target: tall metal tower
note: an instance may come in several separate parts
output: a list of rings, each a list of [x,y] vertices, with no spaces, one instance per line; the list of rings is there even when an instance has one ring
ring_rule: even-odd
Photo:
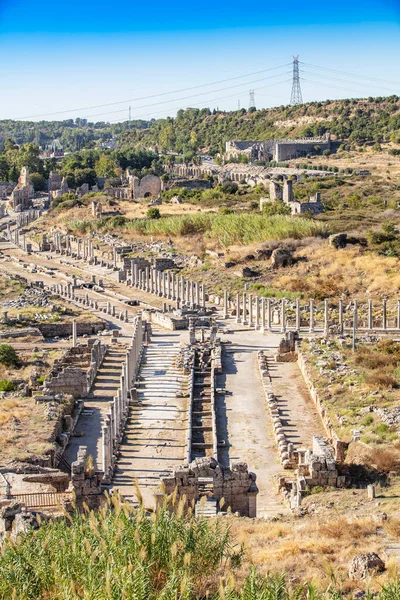
[[[299,66],[299,56],[293,56],[293,81],[290,102],[291,105],[298,105],[303,103],[303,101],[300,83]]]
[[[255,100],[254,89],[250,89],[252,90],[249,90],[249,108],[255,108]]]

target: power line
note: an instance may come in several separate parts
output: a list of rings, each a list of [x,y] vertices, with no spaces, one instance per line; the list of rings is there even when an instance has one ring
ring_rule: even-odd
[[[204,106],[204,102],[218,102],[225,99],[237,98],[237,93],[229,95],[212,99],[203,100],[202,102],[198,103],[191,104],[190,108],[191,107]],[[255,89],[256,91],[260,90],[285,83],[288,83],[292,80],[286,79],[287,80],[277,81]],[[169,110],[173,111],[177,111],[182,108],[182,105],[178,105],[178,106],[165,109],[151,113],[154,115],[164,113]],[[143,119],[149,120],[149,113],[144,114],[136,116],[134,120]],[[109,121],[110,124],[124,122],[119,119],[113,121]]]
[[[385,83],[396,85],[400,85],[400,83],[383,79],[376,78],[363,75],[358,75],[340,70],[328,68],[329,67],[323,67],[300,61],[300,64],[307,66],[305,67],[310,67],[319,69],[327,71],[334,72],[350,77],[354,77],[360,79],[365,79]]]
[[[144,105],[134,108],[138,109],[147,108],[153,106],[158,106],[163,104],[167,104],[171,102],[196,98],[201,95],[205,95],[217,92],[244,86],[252,83],[256,83],[289,74],[288,72],[285,72],[251,81],[246,83],[242,83],[213,90],[209,90],[207,91],[189,95],[184,97],[169,100],[165,100],[158,102]],[[89,115],[90,118],[95,117],[111,114],[115,114],[125,112],[125,108],[116,110]]]
[[[251,76],[283,68],[289,66],[290,62],[286,64],[250,73],[225,79],[207,83],[171,91],[167,92],[159,93],[141,97],[119,101],[86,107],[74,108],[66,110],[27,116],[14,118],[14,120],[22,120],[69,113],[73,112],[90,110],[110,106],[149,99],[162,96],[179,93],[191,90],[236,80],[242,78],[251,77]]]
[[[357,85],[357,86],[361,86],[371,88],[384,89],[388,91],[392,91],[387,88],[382,88],[382,86],[378,86],[368,82],[363,82],[351,81],[329,75],[318,73],[312,71],[302,70],[302,74],[308,74],[326,79],[347,83],[353,83]]]
[[[351,89],[341,86],[337,86],[327,83],[319,81],[315,81],[308,79],[306,79],[302,78],[302,81],[316,85],[321,85],[324,87],[329,87],[335,89],[343,90],[352,93],[350,94],[356,93],[356,94],[360,91],[358,90]]]

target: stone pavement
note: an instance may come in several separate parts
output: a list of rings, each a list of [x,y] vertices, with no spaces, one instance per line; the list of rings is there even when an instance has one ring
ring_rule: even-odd
[[[101,366],[98,371],[91,390],[89,397],[84,399],[84,408],[78,420],[75,431],[83,435],[71,437],[70,441],[64,453],[64,457],[70,464],[76,460],[79,446],[86,446],[88,450],[88,455],[92,456],[95,468],[102,471],[102,427],[105,416],[109,409],[109,403],[115,395],[120,384],[121,367],[125,358],[126,346],[120,345],[109,348]]]
[[[234,462],[242,461],[247,463],[250,470],[256,472],[259,491],[257,498],[257,516],[261,518],[271,517],[288,511],[277,492],[276,478],[282,471],[275,445],[271,421],[266,406],[263,389],[258,369],[257,354],[259,350],[278,346],[280,336],[263,336],[257,332],[234,325],[230,322],[228,326],[232,332],[227,336],[232,343],[226,346],[223,355],[223,374],[217,376],[217,388],[224,388],[226,392],[224,401],[218,403],[217,416],[217,426],[220,432],[225,431],[226,446],[219,449],[219,460],[225,465]]]
[[[138,392],[138,404],[131,407],[115,475],[111,487],[118,490],[128,500],[135,500],[135,479],[138,482],[146,507],[154,507],[153,493],[159,488],[161,476],[170,472],[185,460],[186,436],[186,426],[189,395],[189,379],[175,363],[182,341],[188,341],[188,332],[171,332],[154,327],[149,345],[145,348],[143,361],[140,371],[140,382]]]

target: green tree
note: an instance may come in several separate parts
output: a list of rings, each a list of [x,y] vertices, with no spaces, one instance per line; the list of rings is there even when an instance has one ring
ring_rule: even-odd
[[[0,155],[0,181],[7,181],[8,179],[9,172],[10,166],[5,155]]]
[[[44,176],[42,174],[38,173],[33,173],[29,175],[32,182],[35,191],[45,191],[46,189],[46,180]]]
[[[116,176],[115,163],[113,159],[110,155],[105,154],[101,154],[99,158],[95,163],[94,168],[96,172],[97,176],[111,178]]]
[[[1,364],[7,367],[17,367],[21,364],[18,356],[16,352],[12,346],[8,344],[0,344],[0,364]]]

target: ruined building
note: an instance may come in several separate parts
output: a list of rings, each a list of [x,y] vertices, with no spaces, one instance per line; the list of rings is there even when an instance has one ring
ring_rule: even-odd
[[[153,175],[147,175],[141,179],[138,177],[133,175],[130,169],[126,169],[125,180],[126,184],[120,187],[112,188],[107,188],[105,192],[117,199],[134,199],[136,200],[153,197],[158,197],[163,187],[160,177]]]
[[[14,189],[11,195],[11,200],[12,206],[14,210],[19,211],[24,210],[30,208],[32,203],[31,199],[32,199],[34,195],[34,191],[32,183],[29,177],[29,171],[27,167],[23,167],[21,170],[17,185]]]
[[[330,133],[323,137],[259,141],[230,141],[226,142],[226,150],[225,155],[227,159],[236,158],[241,155],[247,156],[251,162],[255,160],[270,162],[275,161],[279,162],[316,153],[316,147],[318,147],[318,151],[326,150],[331,148]]]
[[[283,182],[283,186],[278,182],[271,180],[270,183],[270,195],[268,199],[264,197],[260,198],[260,210],[262,210],[264,205],[270,202],[274,202],[277,200],[283,200],[283,203],[289,206],[291,210],[291,214],[303,214],[307,212],[310,212],[315,215],[323,212],[323,205],[320,198],[320,194],[318,191],[314,196],[310,196],[308,201],[302,202],[294,198],[293,189],[293,182],[286,178]]]
[[[61,178],[61,176],[59,173],[51,171],[49,176],[48,185],[49,198],[50,204],[53,199],[58,198],[65,194],[69,192],[69,189],[67,181],[65,177]]]

